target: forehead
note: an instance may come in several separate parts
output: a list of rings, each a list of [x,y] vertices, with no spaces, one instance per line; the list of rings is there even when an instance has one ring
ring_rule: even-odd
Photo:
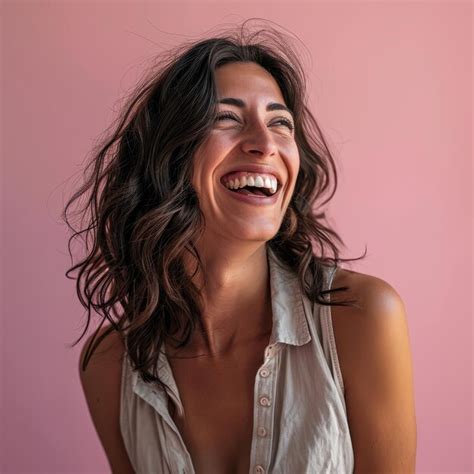
[[[280,89],[276,81],[268,71],[256,63],[248,62],[237,62],[235,63],[229,63],[219,67],[215,70],[216,85],[219,99],[225,96],[253,99],[278,99],[278,101],[284,103],[283,97]]]

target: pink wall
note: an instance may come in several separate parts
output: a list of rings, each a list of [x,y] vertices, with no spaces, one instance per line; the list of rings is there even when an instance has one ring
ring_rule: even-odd
[[[376,275],[390,282],[401,293],[407,308],[414,361],[418,430],[418,473],[473,473],[472,450],[472,121],[472,5],[468,2],[273,3],[267,1],[228,3],[166,3],[104,2],[4,2],[2,9],[2,136],[3,142],[2,251],[2,420],[3,473],[107,473],[106,459],[92,425],[79,384],[77,366],[78,350],[68,350],[65,345],[78,337],[83,311],[76,299],[73,282],[63,277],[69,262],[66,251],[66,233],[58,218],[65,195],[70,194],[72,174],[77,172],[93,141],[112,119],[115,100],[132,84],[150,55],[191,35],[195,37],[216,25],[255,16],[266,17],[297,33],[310,50],[314,64],[308,71],[313,106],[339,163],[340,185],[330,212],[348,246],[346,257],[360,255],[366,242],[370,256],[352,269]]]

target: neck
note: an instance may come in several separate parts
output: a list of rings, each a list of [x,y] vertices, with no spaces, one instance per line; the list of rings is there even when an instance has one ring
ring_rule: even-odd
[[[241,243],[233,248],[218,246],[213,247],[197,246],[202,262],[202,272],[195,275],[194,280],[202,295],[203,307],[202,321],[203,325],[203,332],[197,329],[186,352],[218,358],[237,350],[270,335],[272,326],[271,295],[266,245],[243,247]]]

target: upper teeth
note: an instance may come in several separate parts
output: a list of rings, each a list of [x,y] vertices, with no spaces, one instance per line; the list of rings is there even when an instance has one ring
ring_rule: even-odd
[[[277,181],[275,177],[271,176],[267,176],[252,174],[254,175],[248,175],[226,181],[224,183],[225,186],[231,189],[238,189],[247,186],[260,187],[264,187],[270,190],[271,194],[275,194],[277,187]]]

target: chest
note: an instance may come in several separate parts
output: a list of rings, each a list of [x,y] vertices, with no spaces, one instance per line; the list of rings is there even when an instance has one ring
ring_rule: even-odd
[[[173,359],[169,360],[184,409],[185,418],[179,417],[170,400],[169,406],[172,417],[191,456],[196,474],[204,473],[209,474],[225,472],[239,474],[249,472],[253,427],[254,405],[254,385],[257,371],[262,364],[267,341],[263,341],[243,353],[214,362]]]

